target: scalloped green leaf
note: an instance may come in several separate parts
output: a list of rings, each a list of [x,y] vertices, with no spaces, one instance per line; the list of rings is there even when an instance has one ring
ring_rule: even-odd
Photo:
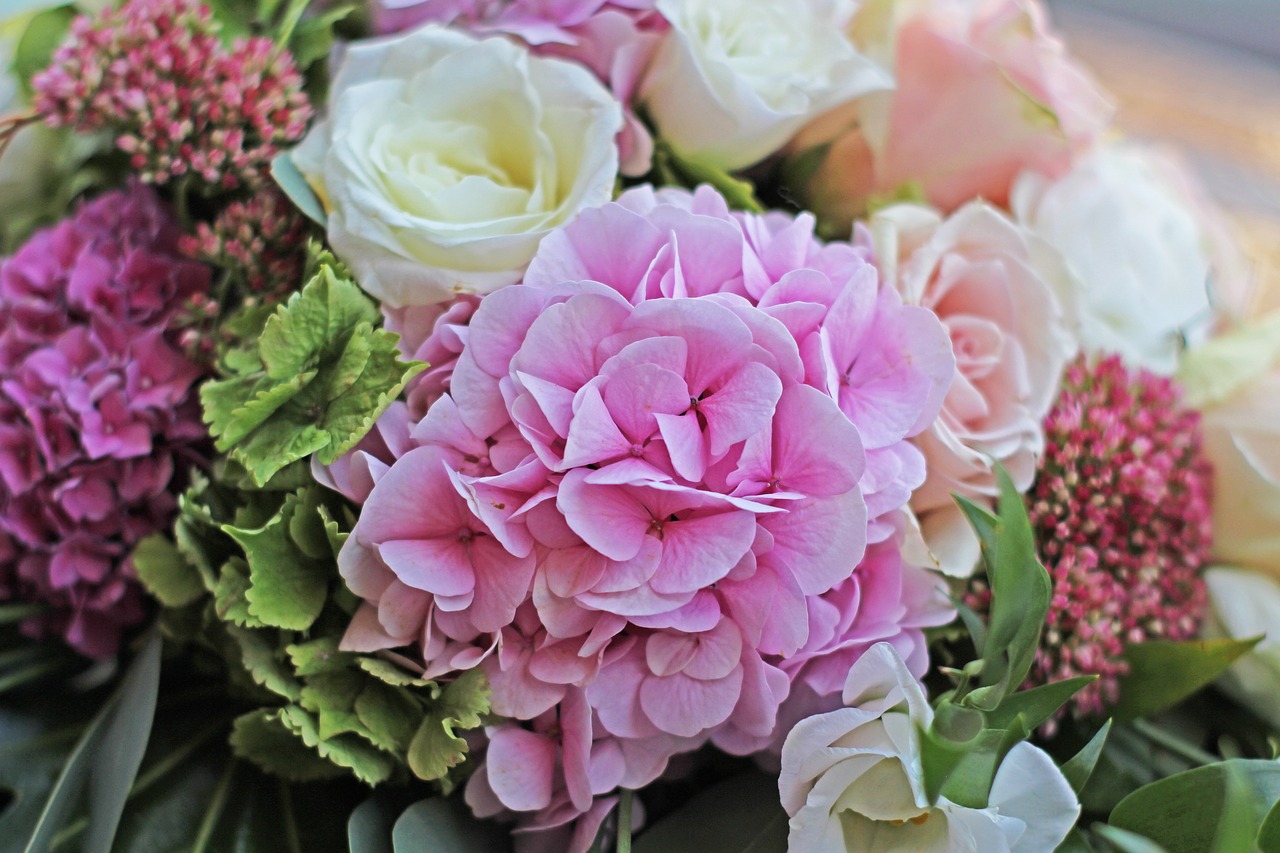
[[[481,716],[489,711],[489,686],[482,671],[474,669],[464,673],[455,681],[444,687],[438,699],[432,704],[409,745],[408,762],[411,770],[420,778],[428,781],[445,779],[452,768],[464,761],[468,748],[465,740],[458,735],[458,731],[478,727],[481,723]]]
[[[184,556],[172,540],[162,534],[154,534],[139,541],[132,555],[132,562],[143,585],[166,607],[182,607],[192,603],[207,593],[199,572]]]
[[[267,772],[293,782],[305,782],[339,777],[344,773],[342,768],[322,757],[305,743],[299,734],[283,722],[280,711],[260,709],[241,716],[234,721],[230,742],[237,755],[256,764]]]
[[[222,368],[230,375],[205,384],[200,391],[205,420],[219,450],[228,451],[250,474],[260,487],[286,466],[318,452],[322,463],[328,464],[355,445],[400,392],[406,382],[426,365],[399,361],[398,335],[374,327],[380,316],[374,303],[320,252],[316,254],[321,261],[307,284],[271,315],[252,344],[223,358]]]

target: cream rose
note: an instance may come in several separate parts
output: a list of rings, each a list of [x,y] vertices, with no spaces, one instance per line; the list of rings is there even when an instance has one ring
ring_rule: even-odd
[[[866,652],[851,668],[844,687],[845,708],[808,718],[795,725],[783,747],[779,787],[783,806],[790,817],[789,849],[827,853],[839,851],[898,850],[923,853],[971,850],[987,853],[1046,853],[1055,849],[1070,831],[1081,810],[1075,794],[1052,759],[1037,747],[1021,742],[1010,751],[997,771],[986,809],[959,806],[943,797],[930,804],[924,790],[919,731],[931,725],[933,713],[920,686],[892,646],[881,642]]]
[[[1214,559],[1224,564],[1258,570],[1280,581],[1280,312],[1275,312],[1190,351],[1180,373],[1190,405],[1201,410],[1204,450],[1214,469],[1213,495]]]
[[[1002,463],[1020,490],[1030,487],[1044,443],[1043,421],[1056,396],[1061,374],[1076,347],[1055,292],[1067,292],[1066,272],[1056,252],[991,206],[975,201],[945,219],[931,209],[913,205],[896,205],[877,214],[872,226],[886,280],[893,282],[906,302],[934,310],[950,333],[957,368],[938,420],[915,440],[927,459],[927,480],[911,499],[925,540],[943,572],[962,577],[972,573],[979,555],[978,540],[950,495],[955,492],[989,505],[998,493],[992,462]]]
[[[1264,637],[1253,650],[1235,663],[1221,682],[1226,691],[1280,729],[1280,582],[1257,572],[1218,567],[1209,570],[1204,577],[1212,606],[1204,629],[1207,636],[1227,636],[1237,639]]]
[[[728,169],[748,167],[780,149],[806,122],[829,109],[867,93],[891,87],[891,75],[856,48],[845,31],[856,7],[852,0],[657,0],[657,8],[671,24],[641,88],[641,97],[663,138],[682,154],[703,163]]]
[[[329,212],[328,237],[336,255],[349,264],[364,288],[393,307],[443,302],[460,293],[484,293],[517,281],[544,235],[570,221],[580,210],[608,202],[617,176],[618,154],[614,139],[623,122],[621,107],[589,70],[563,60],[531,56],[527,50],[499,37],[482,39],[436,26],[428,26],[390,38],[358,43],[349,48],[332,85],[329,113],[294,152],[295,161]]]
[[[1183,179],[1175,165],[1155,152],[1132,144],[1101,146],[1056,181],[1037,173],[1024,173],[1013,188],[1012,207],[1020,221],[1062,252],[1072,272],[1078,297],[1077,331],[1083,349],[1090,354],[1119,353],[1128,363],[1167,375],[1176,370],[1184,335],[1211,320],[1209,289],[1211,238],[1192,200],[1181,189]]]

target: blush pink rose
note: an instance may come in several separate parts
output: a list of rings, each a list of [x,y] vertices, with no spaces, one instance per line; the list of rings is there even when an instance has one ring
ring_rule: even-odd
[[[897,238],[895,283],[906,302],[934,310],[950,334],[957,367],[938,419],[914,440],[927,459],[927,479],[911,498],[928,546],[946,573],[963,576],[971,573],[978,556],[978,541],[950,495],[957,493],[986,504],[997,495],[992,462],[1003,464],[1020,490],[1030,487],[1044,443],[1043,420],[1056,397],[1062,371],[1076,348],[1056,293],[1067,293],[1065,269],[1054,251],[991,207],[976,201],[946,219],[926,208],[901,204],[879,214],[876,228]]]
[[[1089,146],[1106,126],[1113,110],[1108,99],[1050,31],[1045,12],[1036,0],[943,1],[916,5],[899,18],[894,42],[896,90],[862,100],[855,108],[824,119],[803,136],[797,147],[830,140],[828,154],[809,184],[809,207],[842,224],[865,211],[868,200],[914,183],[929,203],[949,211],[976,197],[1004,206],[1016,175],[1028,168],[1055,176],[1069,169],[1075,153]],[[845,131],[833,137],[830,133],[842,124]]]

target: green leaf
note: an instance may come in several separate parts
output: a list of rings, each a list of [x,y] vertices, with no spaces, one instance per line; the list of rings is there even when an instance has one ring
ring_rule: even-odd
[[[1152,641],[1130,646],[1123,655],[1129,666],[1129,673],[1120,679],[1120,696],[1111,713],[1117,722],[1125,722],[1154,714],[1176,704],[1212,682],[1228,669],[1233,662],[1249,651],[1260,641],[1261,637],[1243,640],[1221,639],[1178,642],[1168,641]]]
[[[303,782],[337,777],[343,773],[341,768],[325,759],[303,742],[301,736],[283,722],[279,711],[260,709],[236,718],[229,741],[236,755],[252,762],[267,772],[294,782]]]
[[[353,3],[331,8],[319,15],[300,21],[294,30],[289,46],[291,52],[299,69],[304,71],[312,65],[328,56],[334,42],[334,26],[351,15],[358,8]],[[312,213],[304,210],[310,218],[315,218]],[[324,220],[318,220],[322,225]]]
[[[301,677],[330,672],[345,670],[354,662],[356,656],[350,653],[338,651],[339,637],[322,637],[311,641],[287,646],[285,651],[289,656],[297,675]]]
[[[52,704],[47,700],[25,701],[18,705],[0,706],[0,798],[9,798],[0,812],[0,853],[22,853],[40,818],[43,808],[68,758],[88,722],[88,715],[79,703],[67,703],[59,698]]]
[[[132,559],[139,578],[150,593],[160,600],[165,607],[183,607],[205,595],[206,591],[198,570],[187,561],[174,543],[167,536],[157,533],[142,539],[135,548]]]
[[[1197,768],[1156,781],[1139,789],[1122,800],[1112,812],[1109,821],[1112,826],[1144,836],[1163,846],[1171,853],[1204,853],[1215,849],[1215,838],[1220,818],[1226,808],[1233,775],[1240,780],[1240,791],[1248,827],[1257,828],[1280,797],[1280,761],[1233,759],[1228,761]]]
[[[993,592],[985,659],[988,664],[983,673],[983,685],[1002,682],[1008,685],[1005,691],[1016,689],[1025,679],[1034,661],[1052,592],[1052,581],[1036,555],[1034,537],[1021,495],[1002,466],[996,465],[996,475],[1000,490],[998,531],[996,536],[994,560],[988,561],[988,578]]]
[[[159,690],[162,640],[155,630],[131,665],[121,686],[118,699],[96,750],[89,780],[89,823],[84,842],[84,853],[110,853],[127,798],[143,759],[152,730]]]
[[[1076,677],[1043,685],[1013,694],[1004,699],[997,708],[986,715],[986,723],[988,727],[1002,729],[1010,726],[1015,718],[1021,716],[1028,729],[1034,730],[1047,720],[1073,696],[1088,684],[1096,680],[1096,675]]]
[[[328,464],[351,448],[364,436],[410,378],[426,365],[399,361],[398,335],[373,327],[380,315],[372,301],[330,264],[323,263],[305,287],[269,317],[250,349],[224,359],[223,366],[231,374],[227,378],[205,383],[200,390],[205,420],[220,450],[227,451],[251,474],[258,487],[266,484],[284,467],[318,452],[321,463]]]
[[[306,218],[323,227],[329,223],[329,218],[311,186],[293,161],[293,157],[287,150],[271,159],[271,177],[275,178],[275,183],[302,213]]]
[[[264,628],[266,624],[250,613],[248,600],[246,594],[250,586],[248,564],[238,557],[232,557],[222,568],[214,589],[214,606],[216,615],[221,619],[238,626],[250,628]]]
[[[400,812],[389,798],[375,795],[362,803],[353,810],[349,819],[347,835],[350,853],[394,853],[392,835],[395,822]]]
[[[241,655],[240,662],[255,683],[277,695],[291,701],[297,701],[301,694],[301,686],[290,669],[281,658],[268,630],[243,628],[229,624],[226,628],[228,634],[238,645]]]
[[[1110,826],[1100,825],[1095,828],[1095,832],[1109,842],[1121,853],[1169,853],[1162,846],[1138,834]]]
[[[358,666],[363,670],[378,679],[393,686],[412,686],[425,687],[434,684],[408,672],[381,658],[359,657]]]
[[[457,680],[444,687],[438,699],[432,704],[410,743],[407,757],[410,768],[421,780],[445,779],[450,769],[464,761],[467,750],[466,741],[455,733],[460,730],[478,727],[481,723],[481,715],[489,711],[489,686],[482,670],[474,669],[463,673]]]
[[[395,770],[396,763],[393,758],[357,736],[343,735],[327,738],[321,736],[317,719],[298,706],[287,706],[279,712],[280,720],[288,729],[301,738],[304,744],[315,749],[321,757],[325,758],[337,765],[351,770],[357,778],[371,785],[377,785],[387,780]]]
[[[1105,723],[1083,748],[1074,756],[1061,766],[1064,776],[1078,797],[1084,789],[1098,762],[1113,722],[1109,718]]]
[[[24,91],[30,95],[32,78],[49,65],[55,50],[66,36],[72,20],[76,17],[76,10],[69,4],[56,8],[48,9],[37,14],[29,21],[18,43],[13,56],[12,69],[22,84]],[[19,13],[15,10],[6,10],[4,17],[8,18]]]
[[[1262,851],[1280,850],[1280,800],[1270,808],[1259,829],[1255,842],[1258,849]]]
[[[290,533],[296,514],[315,514],[316,500],[314,490],[302,490],[287,496],[279,514],[261,529],[248,530],[225,524],[222,529],[244,548],[249,567],[249,586],[245,593],[249,614],[267,625],[294,630],[307,630],[320,614],[326,600],[332,567],[328,562],[311,559],[298,548]]]
[[[367,679],[364,687],[354,702],[354,711],[363,728],[377,746],[389,751],[401,754],[406,753],[422,717],[422,706],[406,689],[393,687],[371,679]]]
[[[90,832],[85,849],[90,853],[109,851],[125,800],[142,758],[151,729],[158,691],[161,640],[154,632],[131,666],[120,688],[94,718],[73,750],[52,790],[26,847],[27,853],[45,853],[73,813],[87,784],[89,789]]]
[[[753,771],[731,778],[695,795],[688,803],[641,833],[632,845],[635,853],[766,853],[787,850],[788,818],[780,803],[776,777]]]
[[[474,817],[466,806],[454,799],[438,797],[421,801],[409,807],[394,824],[392,837],[394,853],[420,853],[424,851],[448,851],[452,853],[500,853],[511,850],[510,833],[495,822]]]

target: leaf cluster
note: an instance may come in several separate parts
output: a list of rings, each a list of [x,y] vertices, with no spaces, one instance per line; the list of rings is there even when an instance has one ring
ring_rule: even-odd
[[[348,772],[369,785],[415,776],[452,788],[467,745],[457,732],[478,726],[488,709],[488,685],[479,670],[445,685],[426,681],[382,658],[341,651],[339,642],[358,604],[340,580],[336,557],[355,520],[342,498],[312,483],[295,487],[291,480],[307,477],[298,465],[273,480],[280,490],[243,490],[227,484],[236,473],[230,465],[220,482],[200,477],[180,500],[180,513],[172,539],[157,535],[142,541],[134,557],[140,579],[166,607],[161,624],[169,636],[203,649],[226,662],[232,688],[252,709],[235,719],[231,742],[236,753],[275,775],[296,782],[332,778]]]
[[[339,264],[322,255],[306,286],[267,317],[258,335],[246,335],[247,343],[226,353],[221,361],[224,378],[204,383],[200,394],[206,422],[218,448],[246,469],[256,485],[263,486],[288,465],[315,454],[321,464],[329,464],[355,446],[423,364],[399,361],[396,334],[375,327],[380,318],[374,303],[362,293]]]
[[[1025,739],[1095,677],[1079,677],[1019,691],[1033,665],[1052,595],[1052,581],[1037,557],[1033,533],[1022,498],[1005,470],[997,468],[1000,495],[997,514],[961,497],[955,498],[978,535],[992,596],[989,619],[985,626],[976,615],[961,606],[961,615],[970,632],[977,657],[961,669],[948,671],[955,686],[937,699],[933,724],[921,733],[925,789],[932,802],[943,796],[963,806],[985,808],[996,772],[1009,750]],[[1107,726],[1063,768],[1078,794],[1091,773],[1106,739]]]

